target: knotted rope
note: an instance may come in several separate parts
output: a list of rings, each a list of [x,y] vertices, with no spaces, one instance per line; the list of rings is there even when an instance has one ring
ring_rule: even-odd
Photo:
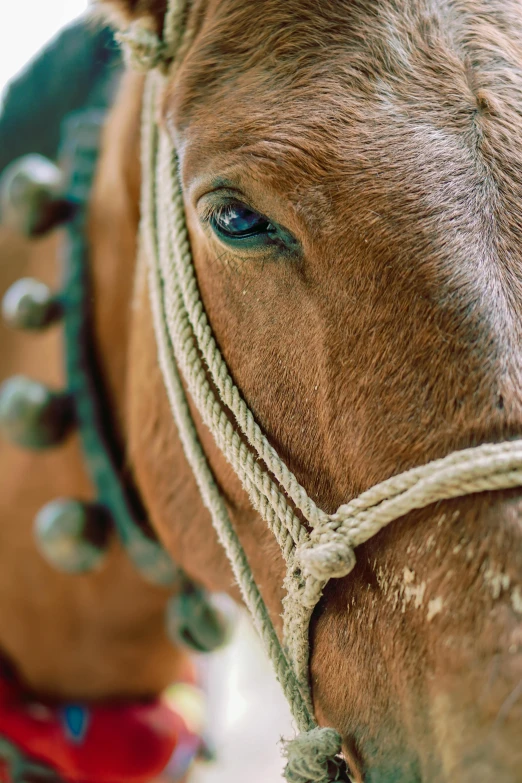
[[[344,777],[338,757],[342,739],[335,730],[315,726],[308,675],[309,651],[308,633],[310,618],[328,579],[345,576],[355,567],[355,549],[392,521],[435,502],[487,490],[506,489],[522,485],[522,441],[488,444],[458,452],[385,480],[329,515],[318,508],[267,440],[234,383],[213,336],[200,295],[193,264],[178,173],[177,155],[166,133],[159,128],[157,120],[158,103],[165,84],[189,44],[182,34],[186,14],[185,1],[170,0],[162,41],[148,38],[148,55],[143,55],[144,38],[133,28],[120,37],[132,51],[130,59],[161,66],[148,75],[144,98],[142,133],[142,165],[141,244],[148,261],[150,294],[161,370],[183,446],[220,541],[226,551],[244,599],[281,684],[301,734],[287,745],[286,779],[291,783],[327,783]],[[278,638],[198,436],[181,379],[181,373],[201,417],[241,481],[253,505],[275,535],[286,562],[283,645]],[[309,526],[303,524],[297,510]]]

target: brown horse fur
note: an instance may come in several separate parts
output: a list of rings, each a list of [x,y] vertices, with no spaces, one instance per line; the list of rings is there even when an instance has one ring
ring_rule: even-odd
[[[522,433],[521,289],[522,9],[517,0],[288,0],[284,1],[194,0],[189,22],[195,29],[194,43],[165,97],[164,121],[179,149],[186,208],[198,277],[210,320],[233,375],[269,437],[312,496],[327,511],[388,475],[462,447]],[[482,494],[408,515],[358,550],[358,566],[348,578],[330,582],[313,622],[311,674],[317,720],[340,730],[357,781],[412,783],[519,783],[522,779],[522,572],[520,492]],[[210,588],[233,590],[231,576],[181,451],[159,372],[142,265],[134,272],[134,243],[137,227],[138,144],[140,77],[127,79],[109,127],[93,205],[92,237],[98,340],[114,408],[120,421],[135,478],[155,529],[175,558]],[[42,457],[3,456],[3,499],[13,522],[2,538],[0,641],[37,688],[64,690],[65,670],[89,673],[92,692],[115,689],[120,667],[112,660],[143,660],[141,676],[161,670],[161,634],[152,619],[146,636],[137,609],[154,616],[157,598],[137,581],[118,555],[100,576],[63,580],[38,562],[21,522],[52,490],[70,493],[72,480],[84,487],[74,442],[58,453]],[[282,569],[281,555],[202,425],[200,432],[262,591],[279,628]],[[292,233],[294,245],[236,251],[220,243],[204,218],[232,195]],[[112,2],[120,19],[147,13],[160,30],[164,1]],[[48,368],[33,338],[19,337],[11,352],[28,372]],[[34,651],[33,616],[40,617],[46,644]],[[88,655],[78,646],[76,633],[90,646]],[[34,600],[34,585],[41,585],[41,601]],[[105,632],[112,646],[96,645]],[[15,520],[21,544],[14,550]]]

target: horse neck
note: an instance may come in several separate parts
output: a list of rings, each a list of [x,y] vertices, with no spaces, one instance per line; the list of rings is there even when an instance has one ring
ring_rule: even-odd
[[[143,79],[133,74],[126,74],[123,79],[115,104],[109,115],[104,131],[99,163],[92,194],[88,230],[90,247],[93,300],[94,339],[113,421],[125,443],[126,430],[125,402],[130,324],[136,261],[136,240],[138,232],[140,175],[139,166],[140,107]]]

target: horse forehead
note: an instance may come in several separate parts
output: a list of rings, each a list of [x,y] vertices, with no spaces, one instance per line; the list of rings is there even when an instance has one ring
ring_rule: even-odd
[[[316,163],[334,172],[345,158],[356,158],[371,149],[381,152],[380,141],[390,141],[408,156],[416,145],[436,152],[452,147],[475,145],[473,121],[478,111],[519,107],[522,90],[522,7],[517,0],[488,1],[488,15],[483,2],[452,1],[449,15],[446,0],[404,0],[401,6],[382,0],[361,4],[337,0],[318,6],[308,0],[288,0],[283,4],[265,0],[261,20],[250,5],[236,0],[215,0],[208,5],[200,34],[165,104],[172,131],[206,152],[205,143],[225,152],[259,142],[279,147],[286,163],[296,158],[300,168],[307,153],[312,153]],[[491,105],[492,94],[501,104]],[[381,156],[384,166],[389,156]]]
[[[262,94],[267,90],[274,96],[309,89],[312,93],[322,90],[326,99],[331,98],[342,82],[354,89],[354,97],[371,93],[373,83],[385,79],[392,91],[406,92],[411,100],[419,97],[419,87],[427,81],[443,92],[459,86],[447,81],[459,73],[477,71],[471,87],[478,87],[486,71],[502,86],[498,78],[504,68],[520,71],[522,59],[522,7],[519,0],[406,0],[398,4],[385,0],[370,0],[364,3],[335,0],[320,5],[312,0],[264,0],[262,5],[247,4],[239,0],[200,0],[199,13],[203,21],[189,57],[189,69],[185,73],[184,97],[177,104],[189,113],[190,106],[245,83]]]
[[[465,244],[472,234],[481,246],[482,222],[498,195],[497,180],[508,171],[510,194],[522,203],[522,184],[515,161],[522,145],[522,5],[511,0],[502,3],[454,0],[449,15],[446,0],[406,0],[400,7],[384,0],[361,4],[335,0],[320,7],[306,0],[289,0],[284,5],[266,0],[262,21],[240,0],[217,0],[209,5],[201,32],[166,102],[168,121],[185,161],[186,171],[206,165],[208,159],[215,161],[217,176],[232,160],[249,175],[301,207],[306,199],[309,215],[318,204],[322,215],[326,203],[334,224],[336,211],[355,213],[358,220],[380,225],[383,237],[396,234],[403,243],[404,228],[399,218],[406,213],[410,222],[437,220],[441,232],[446,222],[461,229]]]

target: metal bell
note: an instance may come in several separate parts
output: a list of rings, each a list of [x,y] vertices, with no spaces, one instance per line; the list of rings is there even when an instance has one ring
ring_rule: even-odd
[[[110,527],[108,517],[101,507],[84,503],[71,499],[57,499],[44,506],[39,512],[35,520],[35,537],[39,550],[48,562],[59,570],[71,573],[82,573],[93,570],[102,563],[107,548]]]
[[[130,557],[144,578],[152,584],[164,587],[171,587],[179,581],[179,569],[173,562],[169,555],[159,542],[142,533],[137,529],[128,539],[124,539],[125,547]]]
[[[48,286],[37,280],[30,278],[22,278],[14,283],[6,292],[2,301],[2,314],[5,321],[8,325],[14,328],[30,330],[41,330],[59,319],[61,315],[61,308],[59,303],[53,296]]]
[[[52,161],[40,155],[32,154],[17,159],[6,168],[0,180],[0,215],[2,222],[19,232],[29,237],[41,235],[68,218],[70,207],[63,196],[64,183],[61,171]]]
[[[173,643],[182,645],[194,651],[204,653],[212,652],[222,646],[229,640],[234,625],[235,607],[231,599],[223,594],[210,594],[201,588],[187,582],[181,592],[170,599],[167,605],[167,614],[166,618],[167,632]]]
[[[0,385],[0,434],[19,446],[38,450],[56,445],[63,441],[73,424],[73,406],[67,394],[52,391],[43,384],[23,376],[14,376]]]

